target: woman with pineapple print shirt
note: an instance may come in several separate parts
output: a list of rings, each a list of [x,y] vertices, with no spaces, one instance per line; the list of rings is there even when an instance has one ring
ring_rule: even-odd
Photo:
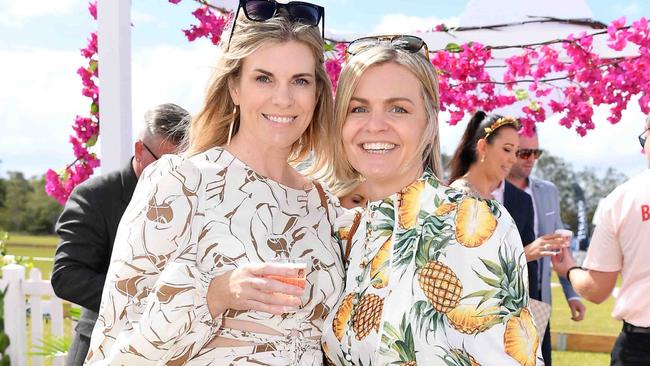
[[[335,105],[335,118],[330,145],[336,160],[321,159],[316,166],[331,166],[331,173],[342,182],[363,176],[370,201],[364,212],[336,219],[343,247],[349,252],[345,291],[328,317],[322,343],[328,365],[542,365],[539,341],[528,306],[526,263],[517,229],[506,211],[499,203],[475,198],[441,184],[436,175],[440,173],[438,122],[439,100],[436,73],[429,61],[426,46],[420,38],[409,36],[366,37],[351,43],[348,52],[354,55],[341,72]]]

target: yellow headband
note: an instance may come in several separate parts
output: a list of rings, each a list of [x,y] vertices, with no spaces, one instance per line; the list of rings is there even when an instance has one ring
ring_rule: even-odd
[[[486,139],[499,128],[505,125],[510,124],[514,125],[518,131],[520,127],[520,123],[513,117],[508,116],[506,117],[502,117],[496,120],[493,124],[488,127],[484,128],[485,135],[484,138]]]

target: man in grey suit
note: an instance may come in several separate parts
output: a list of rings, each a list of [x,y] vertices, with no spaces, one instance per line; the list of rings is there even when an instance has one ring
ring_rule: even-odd
[[[138,178],[144,169],[164,154],[175,153],[179,144],[184,137],[185,123],[190,117],[188,112],[175,104],[168,103],[157,106],[145,113],[144,123],[137,140],[134,145],[135,151],[134,155],[122,170],[94,177],[78,185],[71,194],[57,222],[56,231],[61,239],[56,251],[51,281],[56,296],[84,307],[83,313],[75,329],[75,334],[66,362],[67,366],[82,365],[88,351],[90,338],[98,313],[105,279],[119,222],[133,194]]]
[[[556,253],[551,250],[557,248],[557,243],[563,240],[559,234],[555,234],[556,229],[564,229],[560,214],[558,191],[554,184],[550,182],[530,177],[536,161],[543,151],[539,149],[538,137],[536,132],[530,137],[520,135],[517,161],[513,166],[507,178],[513,185],[526,192],[532,197],[533,201],[535,225],[534,223],[536,241],[528,244],[524,249],[528,261],[538,260],[540,299],[547,303],[551,304],[551,262],[550,257]],[[560,278],[560,282],[572,314],[572,320],[581,321],[584,317],[586,309],[579,296],[573,289],[566,279]],[[551,366],[550,321],[542,343],[542,351],[546,365]]]

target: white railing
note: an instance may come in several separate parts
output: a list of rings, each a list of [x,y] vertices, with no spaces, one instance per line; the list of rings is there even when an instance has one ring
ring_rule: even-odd
[[[0,289],[7,289],[4,300],[4,312],[5,331],[9,337],[10,343],[8,350],[12,366],[26,366],[30,357],[34,366],[44,364],[44,359],[40,356],[28,356],[27,323],[27,317],[28,311],[30,316],[30,345],[40,345],[46,333],[44,325],[48,323],[45,319],[49,318],[50,334],[54,337],[64,337],[63,314],[63,301],[56,297],[49,281],[42,279],[40,271],[34,267],[29,273],[29,278],[25,278],[25,267],[14,264],[2,267],[2,278],[0,282]],[[64,366],[65,355],[60,355],[52,358],[52,366]],[[73,332],[74,324],[69,332]],[[71,338],[72,334],[66,335]]]

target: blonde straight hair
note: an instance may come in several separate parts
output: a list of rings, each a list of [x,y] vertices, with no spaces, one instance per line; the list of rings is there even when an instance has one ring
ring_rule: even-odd
[[[323,41],[318,27],[303,24],[289,20],[282,13],[264,22],[249,21],[244,14],[240,14],[227,49],[221,45],[224,50],[217,63],[207,90],[202,108],[193,119],[189,127],[187,156],[195,155],[215,146],[223,146],[227,143],[230,125],[234,123],[233,136],[238,131],[240,114],[230,95],[228,83],[238,81],[244,59],[268,43],[282,43],[292,41],[301,42],[309,47],[315,59],[316,97],[316,105],[311,123],[298,141],[294,143],[289,160],[295,162],[304,159],[312,151],[323,154],[327,125],[332,120],[333,100],[331,83],[324,67],[324,56]],[[221,42],[226,42],[229,35],[224,34]]]
[[[391,62],[404,66],[414,74],[420,82],[421,92],[423,98],[428,121],[418,151],[422,159],[424,169],[429,170],[439,178],[442,173],[442,167],[440,149],[438,120],[439,106],[439,85],[436,71],[431,63],[421,53],[411,53],[406,51],[383,46],[375,46],[353,56],[343,68],[340,75],[334,109],[334,122],[331,126],[330,132],[326,135],[327,141],[327,150],[325,154],[316,157],[312,175],[324,180],[329,184],[336,182],[356,181],[364,178],[352,166],[346,156],[342,139],[342,131],[348,112],[349,104],[361,77],[370,67]]]

